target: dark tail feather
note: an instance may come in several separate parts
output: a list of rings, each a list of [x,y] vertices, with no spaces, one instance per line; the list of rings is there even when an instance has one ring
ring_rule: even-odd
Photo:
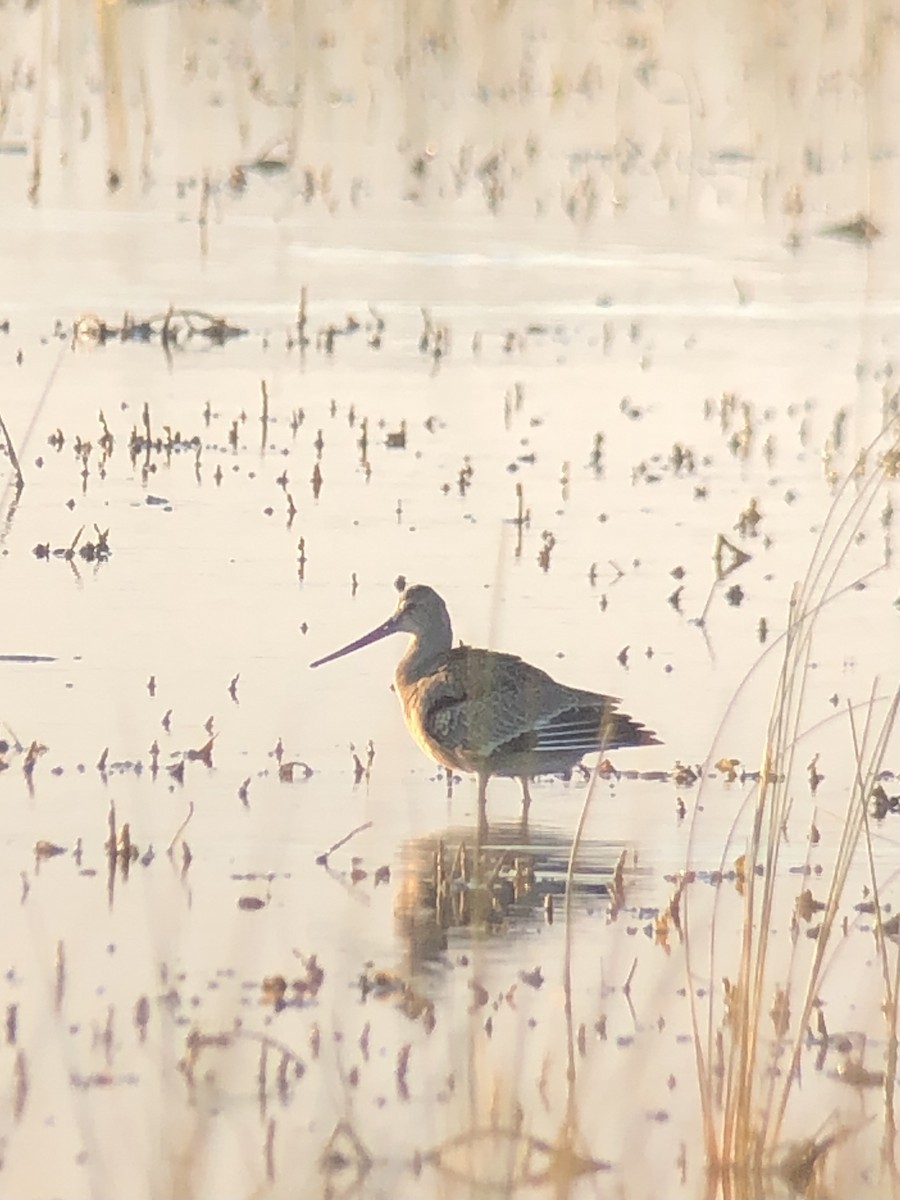
[[[662,744],[656,733],[633,719],[628,714],[613,710],[605,713],[599,729],[601,747],[605,750],[627,747],[636,747]]]
[[[570,753],[574,756],[598,750],[606,751],[624,747],[633,747],[662,744],[655,733],[616,708],[610,701],[602,710],[595,706],[588,708],[566,710],[540,726],[538,730],[524,735],[522,748],[547,754]]]

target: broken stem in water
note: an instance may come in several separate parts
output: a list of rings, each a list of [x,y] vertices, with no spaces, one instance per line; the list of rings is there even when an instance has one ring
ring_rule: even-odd
[[[17,491],[21,492],[24,487],[24,479],[16,452],[9,432],[1,414],[0,415],[0,433],[5,441],[7,452],[16,475],[17,481]]]

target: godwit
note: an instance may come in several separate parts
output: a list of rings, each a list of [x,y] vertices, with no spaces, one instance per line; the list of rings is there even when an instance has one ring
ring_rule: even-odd
[[[398,632],[408,633],[412,639],[395,672],[395,686],[410,734],[425,752],[446,768],[477,774],[479,817],[485,823],[486,789],[490,775],[516,777],[522,785],[524,822],[530,805],[529,779],[539,774],[566,773],[587,753],[624,747],[661,744],[654,733],[618,710],[616,697],[568,687],[514,655],[463,646],[453,649],[451,623],[444,600],[431,588],[423,585],[405,587],[400,579],[397,588],[403,587],[395,613],[385,622],[357,640],[310,664],[316,668]]]

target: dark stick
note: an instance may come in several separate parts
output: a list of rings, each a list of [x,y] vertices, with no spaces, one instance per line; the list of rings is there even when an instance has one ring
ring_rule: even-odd
[[[6,444],[6,448],[12,465],[17,477],[17,491],[21,492],[24,487],[25,482],[13,444],[12,440],[1,414],[0,415],[0,429]]]

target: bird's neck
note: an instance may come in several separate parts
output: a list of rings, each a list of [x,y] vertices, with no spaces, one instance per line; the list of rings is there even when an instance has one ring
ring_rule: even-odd
[[[417,635],[413,636],[408,648],[398,664],[395,674],[395,683],[401,691],[432,673],[450,650],[452,645],[452,632],[448,621],[445,629],[440,630],[440,636],[435,636],[433,631],[427,641]]]

